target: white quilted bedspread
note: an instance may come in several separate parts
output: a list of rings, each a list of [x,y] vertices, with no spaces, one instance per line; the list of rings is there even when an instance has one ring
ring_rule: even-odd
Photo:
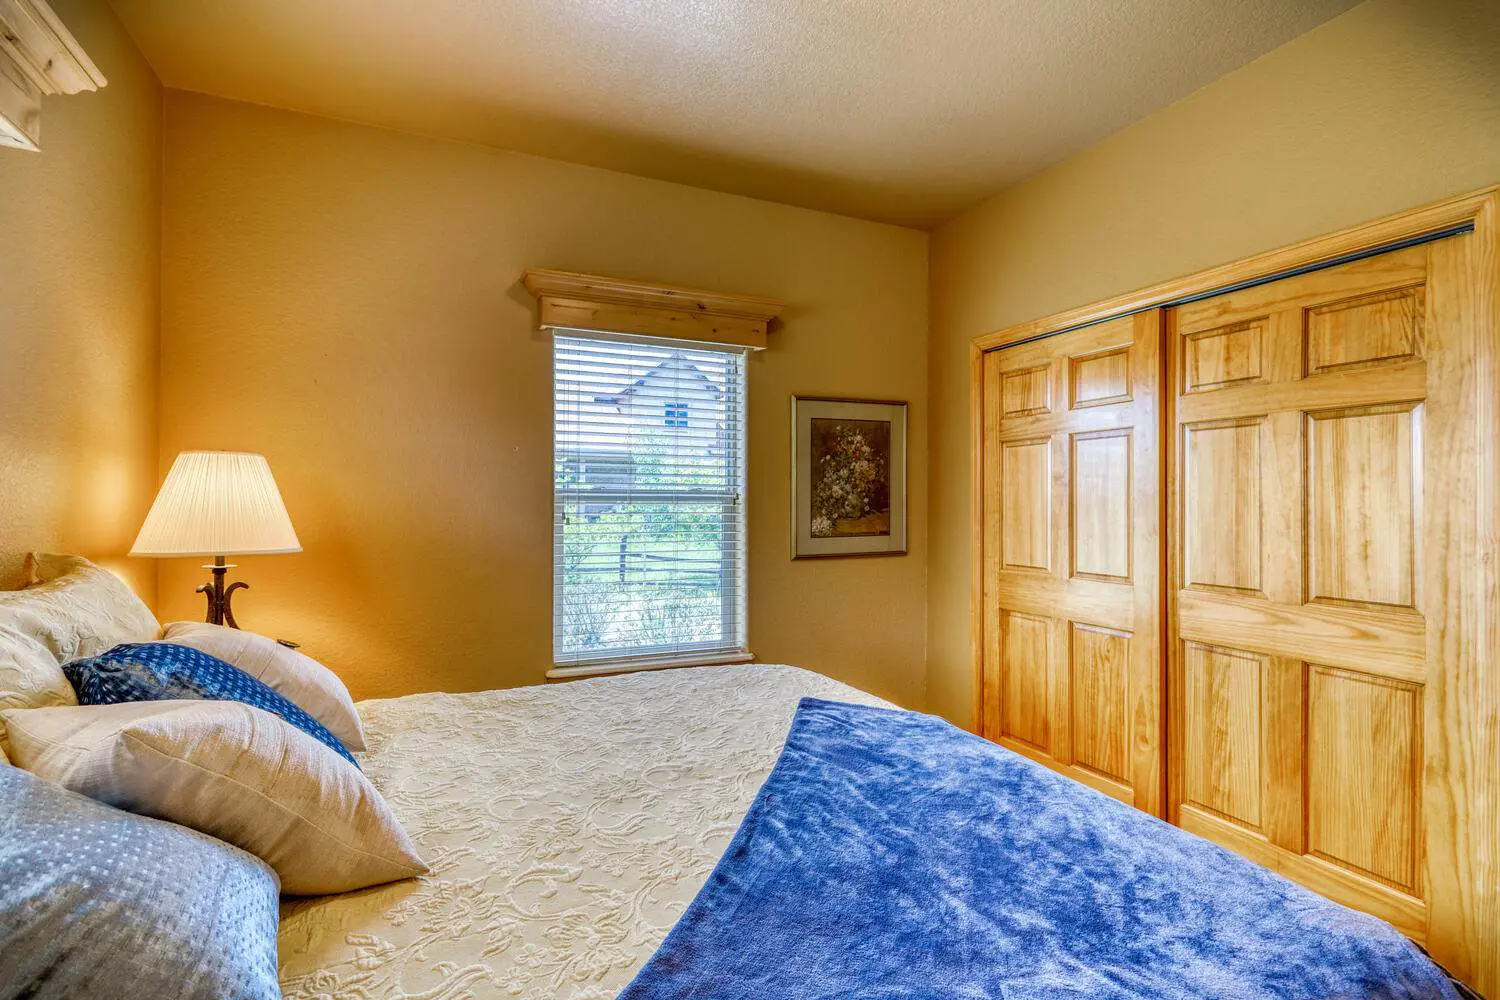
[[[706,879],[778,756],[799,697],[809,696],[878,705],[888,703],[817,674],[793,667],[755,665],[681,669],[492,692],[418,695],[359,703],[370,749],[361,764],[395,810],[433,870],[428,877],[343,895],[285,902],[280,940],[281,979],[287,1000],[357,1000],[495,998],[610,1000],[646,961]]]

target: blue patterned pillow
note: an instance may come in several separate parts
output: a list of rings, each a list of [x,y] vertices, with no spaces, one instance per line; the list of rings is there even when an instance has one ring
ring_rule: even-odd
[[[0,997],[43,1000],[279,1000],[277,945],[279,886],[275,873],[262,861],[234,847],[181,826],[124,812],[11,766],[0,763]]]
[[[228,663],[192,647],[166,642],[120,644],[99,656],[71,661],[61,667],[83,705],[103,705],[129,702],[187,699],[236,701],[267,711],[321,741],[358,767],[354,757],[342,743],[313,716],[259,680]]]

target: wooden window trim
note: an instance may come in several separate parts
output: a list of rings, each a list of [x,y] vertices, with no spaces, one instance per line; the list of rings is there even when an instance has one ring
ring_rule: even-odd
[[[522,274],[522,286],[539,301],[539,327],[671,338],[707,344],[734,345],[753,350],[765,350],[770,323],[782,310],[785,304],[771,299],[554,270],[530,269]]]

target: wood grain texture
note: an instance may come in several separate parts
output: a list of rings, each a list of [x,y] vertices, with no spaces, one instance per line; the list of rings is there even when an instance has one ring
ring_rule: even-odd
[[[1132,396],[1130,348],[1119,348],[1099,353],[1069,358],[1070,399],[1072,407],[1094,406],[1128,401]]]
[[[1307,519],[1306,499],[1307,479],[1304,415],[1295,409],[1270,413],[1265,421],[1263,438],[1262,517],[1263,536],[1276,552],[1295,553],[1295,557],[1265,558],[1262,565],[1262,594],[1268,606],[1281,609],[1303,606],[1306,588],[1304,559]],[[1281,359],[1279,367],[1294,369],[1298,359],[1291,357]],[[1289,325],[1282,316],[1276,326],[1283,328]]]
[[[1338,866],[1348,868],[1420,897],[1419,867],[1422,833],[1420,818],[1421,714],[1420,686],[1314,665],[1309,672],[1307,699],[1307,753],[1308,851]]]
[[[765,349],[769,322],[781,312],[785,304],[771,299],[554,270],[532,269],[522,274],[522,284],[539,302],[539,326],[543,328],[566,328],[639,335],[662,336],[703,342],[733,344],[754,349]]]
[[[1002,572],[997,576],[992,592],[1000,606],[1036,615],[1052,614],[1065,603],[1072,618],[1108,628],[1131,630],[1138,612],[1133,588],[1122,586],[1118,581],[1096,580],[1084,577],[1072,578],[1016,572]]]
[[[1001,550],[1003,567],[1007,569],[1031,569],[1045,571],[1051,570],[1052,485],[1051,442],[1044,439],[1005,443],[1000,444]]]
[[[1393,290],[1411,288],[1425,282],[1427,272],[1427,247],[1423,245],[1378,255],[1331,268],[1222,295],[1201,299],[1175,309],[1181,331],[1185,334],[1236,323],[1252,322],[1259,318],[1290,310],[1326,309],[1358,300],[1374,299],[1390,294]],[[1362,340],[1369,336],[1363,327],[1372,316],[1351,317],[1350,328],[1359,327]]]
[[[1471,551],[1469,598],[1476,607],[1470,637],[1478,656],[1461,662],[1453,673],[1469,690],[1463,713],[1444,711],[1444,726],[1461,735],[1474,762],[1462,776],[1468,791],[1464,836],[1476,842],[1470,868],[1461,874],[1474,884],[1472,911],[1465,921],[1479,936],[1471,975],[1482,991],[1500,995],[1500,672],[1492,668],[1500,652],[1500,436],[1492,432],[1500,423],[1500,249],[1500,193],[1488,197],[1476,220],[1474,240],[1465,250],[1468,260],[1455,264],[1445,254],[1458,252],[1447,248],[1432,257],[1433,270],[1447,279],[1453,267],[1452,283],[1464,304],[1461,322],[1471,338],[1462,349],[1472,368],[1475,392],[1470,405],[1471,421],[1466,439],[1475,469],[1475,543]],[[1438,473],[1445,471],[1441,462],[1435,463]]]
[[[1419,538],[1420,406],[1400,403],[1389,406],[1316,412],[1308,415],[1307,533],[1308,599],[1391,606],[1417,610],[1417,557]]]
[[[1002,695],[999,699],[1000,711],[1000,733],[1044,750],[1050,747],[1050,714],[1048,710],[1052,642],[1051,638],[1052,624],[1048,619],[1002,611],[999,670]]]
[[[1100,773],[1068,763],[1061,762],[1053,755],[1020,741],[1002,736],[995,740],[1000,745],[1098,791],[1129,805],[1135,805],[1135,792],[1132,787]]]
[[[981,355],[976,349],[971,368],[976,385],[974,391],[980,405],[975,408],[973,460],[975,464],[973,510],[979,547],[974,567],[972,622],[976,675],[974,679],[974,723],[979,734],[997,734],[1001,731],[999,698],[984,699],[983,691],[1000,691],[1000,601],[993,588],[998,579],[1001,560],[1001,453],[998,436],[1003,400],[1001,389],[1002,377],[999,354]]]
[[[1183,646],[1183,671],[1185,696],[1184,801],[1206,809],[1251,830],[1260,830],[1262,811],[1262,683],[1267,667],[1266,658],[1253,653],[1189,642]]]
[[[1040,366],[1002,374],[1000,385],[1000,413],[1007,417],[1021,416],[1048,412],[1050,408],[1050,371],[1047,365]]]
[[[1422,617],[1307,604],[1287,604],[1253,597],[1187,590],[1176,595],[1175,603],[1182,639],[1211,642],[1222,636],[1234,636],[1245,645],[1275,655],[1296,658],[1309,650],[1316,650],[1319,661],[1394,679],[1422,683],[1427,678],[1426,627]]]
[[[1126,715],[1129,689],[1130,635],[1125,632],[1072,623],[1070,640],[1070,664],[1072,727],[1072,755],[1074,762],[1125,783],[1129,783],[1128,762],[1129,745]]]
[[[1273,844],[1265,836],[1186,803],[1182,808],[1180,824],[1184,829],[1224,846],[1319,893],[1384,919],[1419,944],[1430,945],[1428,907],[1423,901],[1312,855],[1292,853]]]
[[[979,499],[982,557],[977,717],[985,734],[1152,812],[1160,812],[1163,793],[1161,658],[1160,314],[1132,316],[1050,341],[987,354],[982,359],[980,446],[984,485]],[[1044,641],[1040,624],[1019,638],[1014,622],[1049,622]]]
[[[1307,309],[1307,372],[1317,374],[1352,365],[1419,357],[1423,354],[1423,328],[1425,320],[1424,285],[1357,297]]]
[[[1500,597],[1495,568],[1500,548],[1500,438],[1495,431],[1500,412],[1500,199],[1492,196],[1477,218],[1474,236],[1433,245],[1425,329],[1431,377],[1426,409],[1424,508],[1423,609],[1428,618],[1427,657],[1429,672],[1424,691],[1424,762],[1423,807],[1426,835],[1426,885],[1430,902],[1429,937],[1435,957],[1482,992],[1500,996],[1500,669]]]
[[[1262,377],[1262,347],[1265,331],[1263,322],[1257,320],[1237,323],[1184,336],[1180,341],[1184,359],[1181,369],[1184,375],[1183,391],[1190,392],[1222,388],[1239,383],[1259,381]]]
[[[1180,734],[1169,816],[1347,903],[1405,922],[1402,927],[1446,947],[1427,925],[1443,908],[1432,896],[1428,870],[1423,708],[1434,673],[1445,668],[1431,657],[1432,611],[1420,567],[1434,539],[1424,517],[1432,434],[1425,417],[1443,336],[1430,315],[1417,322],[1413,305],[1443,298],[1428,261],[1465,236],[1185,305],[1167,314],[1183,377],[1173,411],[1179,449],[1173,465],[1173,638],[1183,643],[1170,664],[1171,732]],[[1188,339],[1237,325],[1261,330],[1258,378],[1203,389],[1190,383]],[[1200,653],[1203,648],[1238,650],[1256,665],[1257,687]],[[1258,524],[1258,551],[1242,541],[1251,523]],[[1249,764],[1252,735],[1260,742]]]
[[[1261,464],[1262,419],[1257,416],[1228,421],[1185,426],[1183,436],[1184,581],[1187,587],[1217,587],[1257,593],[1261,586],[1262,549]]]
[[[539,307],[539,326],[551,329],[569,329],[668,338],[701,343],[734,345],[760,350],[766,347],[766,331],[762,322],[734,317],[716,317],[704,314],[667,311],[605,303],[593,303],[543,297]]]
[[[1073,574],[1126,581],[1131,577],[1132,504],[1131,473],[1132,431],[1110,431],[1071,435],[1070,547]]]
[[[1353,408],[1379,405],[1395,400],[1416,400],[1424,397],[1427,390],[1427,366],[1423,361],[1398,359],[1380,365],[1376,370],[1341,369],[1306,379],[1291,377],[1262,385],[1238,385],[1211,392],[1197,393],[1178,397],[1176,413],[1179,422],[1194,423],[1229,419],[1258,409],[1266,413],[1307,409],[1307,390],[1316,387],[1318,408]],[[1276,352],[1297,359],[1301,351],[1294,343],[1289,346],[1284,343],[1275,345]],[[1277,325],[1285,328],[1296,328],[1298,318],[1294,314]]]
[[[1265,659],[1259,710],[1262,728],[1262,787],[1261,832],[1273,846],[1299,856],[1306,852],[1305,793],[1305,749],[1307,739],[1304,707],[1306,702],[1307,664],[1295,658],[1273,656]]]

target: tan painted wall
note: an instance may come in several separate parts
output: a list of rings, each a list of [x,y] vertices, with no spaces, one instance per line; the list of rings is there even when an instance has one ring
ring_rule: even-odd
[[[1162,111],[1007,191],[935,232],[931,249],[932,345],[930,355],[932,417],[930,447],[929,708],[965,725],[971,718],[972,670],[969,646],[970,556],[968,344],[975,335],[1500,181],[1500,5],[1490,0],[1371,0]]]
[[[52,6],[109,80],[100,92],[44,98],[41,125],[42,152],[0,149],[0,436],[0,587],[16,587],[24,553],[32,548],[86,553],[121,573],[148,602],[154,599],[156,572],[151,562],[124,558],[155,491],[157,466],[156,428],[160,254],[160,85],[107,4],[78,0],[53,0]]]
[[[267,453],[305,548],[302,554],[242,560],[253,589],[237,596],[242,625],[295,639],[343,675],[359,697],[537,683],[550,663],[550,345],[517,278],[525,267],[550,266],[778,297],[790,304],[773,346],[750,363],[750,469],[751,647],[761,660],[802,664],[913,706],[923,700],[926,548],[925,455],[916,447],[912,458],[909,557],[792,563],[787,555],[788,396],[812,392],[910,400],[912,441],[926,437],[927,237],[921,233],[519,155],[171,91],[166,106],[161,462],[185,448],[249,449]],[[160,607],[163,618],[200,616],[195,560],[163,561]]]

